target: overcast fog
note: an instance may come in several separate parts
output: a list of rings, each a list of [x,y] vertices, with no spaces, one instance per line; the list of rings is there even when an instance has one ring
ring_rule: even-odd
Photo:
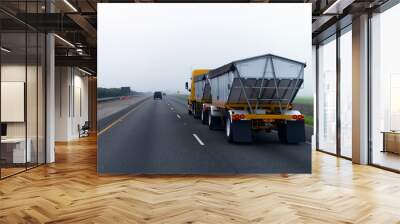
[[[305,71],[305,84],[299,95],[312,96],[314,78],[312,74],[311,57],[311,4],[159,4],[111,4],[101,3],[98,8],[98,87],[115,87],[128,86],[137,91],[151,91],[160,90],[170,92],[185,92],[184,83],[190,79],[191,70],[199,68],[216,68],[232,61],[263,54],[270,53],[307,63]]]

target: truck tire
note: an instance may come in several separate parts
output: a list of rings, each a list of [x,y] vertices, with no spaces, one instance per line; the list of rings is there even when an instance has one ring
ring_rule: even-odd
[[[208,120],[208,114],[209,112],[205,110],[202,110],[201,113],[201,118],[202,124],[207,124]]]
[[[197,103],[194,103],[193,106],[193,117],[196,119],[200,119],[200,115]]]
[[[232,132],[232,128],[231,123],[229,116],[227,116],[225,127],[225,131],[226,137],[228,141],[229,142],[233,142]]]
[[[218,121],[219,117],[212,116],[210,111],[208,114],[208,125],[210,130],[217,130],[218,128]]]
[[[253,141],[253,136],[252,131],[251,120],[247,120],[231,121],[230,117],[228,114],[225,124],[225,133],[226,137],[229,142],[238,143],[252,143]]]
[[[191,111],[192,106],[193,105],[189,104],[189,101],[187,106],[188,114],[191,115],[192,115],[192,109]]]

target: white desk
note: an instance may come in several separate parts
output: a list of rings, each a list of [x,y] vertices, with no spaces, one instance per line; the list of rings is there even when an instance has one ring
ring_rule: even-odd
[[[388,131],[384,132],[380,132],[383,133],[383,151],[381,152],[390,152],[398,154],[400,154],[400,131]]]
[[[31,143],[32,145],[31,139],[27,138],[27,148],[25,151],[25,138],[4,138],[6,139],[1,139],[1,144],[8,145],[14,145],[13,149],[13,156],[12,162],[15,163],[20,163],[31,162]]]

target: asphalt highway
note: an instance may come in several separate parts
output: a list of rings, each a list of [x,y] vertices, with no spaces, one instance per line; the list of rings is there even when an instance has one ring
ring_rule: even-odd
[[[163,98],[163,100],[155,100],[151,97],[134,105],[120,117],[108,121],[106,126],[101,128],[98,133],[98,172],[103,173],[126,174],[226,174],[249,173],[311,173],[311,145],[307,143],[292,145],[280,144],[276,133],[267,133],[263,132],[256,134],[253,144],[233,144],[226,141],[224,131],[209,130],[208,126],[195,119],[187,113],[185,98],[171,95]]]

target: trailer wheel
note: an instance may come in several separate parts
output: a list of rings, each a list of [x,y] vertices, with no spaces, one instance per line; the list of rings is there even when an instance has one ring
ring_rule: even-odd
[[[229,115],[226,120],[225,129],[227,139],[229,142],[238,143],[249,143],[253,142],[252,130],[251,125],[251,120],[247,120],[231,121]]]
[[[225,127],[225,129],[226,137],[229,142],[233,142],[232,132],[232,128],[231,123],[229,116],[227,116]]]
[[[210,112],[208,118],[208,123],[209,129],[211,129],[212,131],[213,127],[212,116]]]
[[[188,114],[191,115],[192,115],[192,110],[191,109],[192,105],[190,103],[189,105],[189,101],[187,106]]]
[[[217,123],[216,119],[218,119],[218,117],[212,116],[210,111],[208,114],[208,123],[209,129],[214,130],[218,129],[217,128]]]
[[[208,115],[209,111],[205,110],[202,110],[201,113],[201,118],[202,124],[207,124],[208,122]]]
[[[196,114],[195,105],[196,104],[192,103],[191,111],[192,111],[193,118],[196,118]]]
[[[200,119],[201,115],[200,113],[202,112],[200,111],[197,103],[194,103],[193,106],[193,114],[195,119]]]

